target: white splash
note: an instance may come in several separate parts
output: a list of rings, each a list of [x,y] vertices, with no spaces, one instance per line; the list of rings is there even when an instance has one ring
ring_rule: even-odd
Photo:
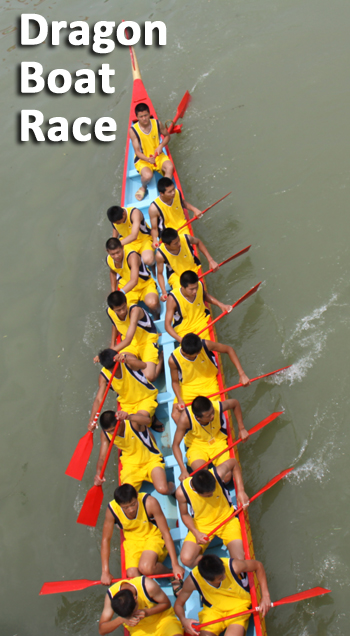
[[[198,84],[203,82],[205,78],[209,76],[214,70],[215,69],[212,69],[207,72],[202,74],[197,80],[191,90],[190,93],[193,93]]]

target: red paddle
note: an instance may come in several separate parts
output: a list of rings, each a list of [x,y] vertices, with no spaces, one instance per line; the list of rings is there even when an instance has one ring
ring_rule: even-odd
[[[232,309],[239,305],[241,303],[257,291],[261,284],[261,282],[259,282],[232,305]],[[226,311],[222,312],[218,317],[208,323],[208,325],[199,331],[197,335],[199,335],[215,324],[217,322],[224,316],[228,314],[229,313],[226,309]]]
[[[263,488],[250,498],[250,503],[252,502],[261,495],[269,489],[294,469],[294,467],[290,467],[292,468],[286,469],[269,481]],[[225,524],[243,511],[243,506],[240,506],[226,519],[222,522],[215,528],[207,534],[206,539],[208,539],[220,529]]]
[[[201,212],[201,216],[210,209],[216,205],[232,193],[230,192],[224,196],[217,201]],[[200,217],[198,216],[194,216],[193,218],[188,221],[179,228],[177,230],[178,232],[189,225],[194,221]]]
[[[280,412],[275,412],[263,420],[253,427],[248,431],[249,437],[253,434],[260,430],[284,412],[282,411]],[[223,454],[237,445],[243,440],[239,439],[228,445],[227,448],[224,449],[209,460],[203,464],[191,473],[190,476],[192,476],[200,470],[204,469],[208,465]]]
[[[236,253],[230,257],[219,264],[219,268],[223,265],[232,260],[245,253],[250,249],[251,245],[250,245]],[[198,278],[201,279],[208,274],[212,273],[214,268],[212,268],[201,274]]]
[[[179,118],[183,118],[183,117],[192,98],[189,92],[187,91],[186,91],[177,109],[176,115],[175,116],[168,130],[168,133],[171,134],[175,125]]]
[[[64,474],[81,481],[91,454],[93,446],[93,431],[88,431],[79,441],[67,468]],[[98,410],[93,421],[93,425],[97,422],[102,408],[119,364],[118,360],[114,367]]]
[[[275,602],[271,603],[271,607],[276,607],[285,604],[297,602],[325,594],[329,593],[332,591],[325,588],[319,587],[314,587],[299,593],[285,597]],[[232,619],[240,616],[259,612],[259,607],[254,608],[256,609],[252,609],[232,615],[221,618],[202,624],[192,624],[192,627],[197,631],[209,625],[226,620]]]
[[[96,525],[103,499],[103,491],[102,486],[96,486],[94,485],[87,493],[78,517],[77,522],[88,526],[95,527]],[[116,424],[102,468],[99,476],[102,481],[109,458],[120,423],[120,420]]]
[[[207,396],[209,398],[219,395],[222,395],[230,391],[243,386],[242,382],[222,390],[214,393]],[[282,368],[262,375],[252,379],[250,379],[250,383],[254,382],[258,380],[269,376],[278,373],[291,367],[291,365]],[[185,406],[191,406],[192,402],[190,403],[185,404]]]
[[[59,593],[64,593],[83,590],[90,587],[97,585],[102,585],[101,580],[77,579],[79,580],[58,581],[48,582],[44,583],[38,595],[43,595]],[[165,574],[161,574],[149,576],[146,578],[164,578],[173,576],[173,573],[167,573]],[[113,584],[122,580],[125,580],[129,577],[123,577],[125,578],[113,579],[112,582]]]

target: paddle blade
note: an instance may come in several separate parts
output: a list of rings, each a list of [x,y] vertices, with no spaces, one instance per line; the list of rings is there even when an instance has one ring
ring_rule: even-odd
[[[279,412],[275,412],[263,420],[253,427],[248,431],[249,435],[256,433],[258,431],[264,427],[282,414],[283,414],[283,411]]]
[[[82,479],[93,448],[93,435],[92,431],[88,431],[83,437],[81,437],[65,472],[65,474],[71,477],[81,481]]]
[[[284,598],[279,600],[280,601],[273,602],[273,607],[284,604],[297,602],[303,600],[315,597],[321,595],[326,594],[331,592],[331,590],[325,588],[319,587],[315,587],[310,589]]]
[[[290,468],[286,469],[272,479],[257,493],[250,498],[250,502],[251,502],[261,495],[266,491],[269,489],[279,481],[293,470],[294,470],[294,466]]]
[[[103,493],[102,486],[96,486],[94,485],[87,493],[78,517],[77,522],[88,526],[95,527],[97,522],[103,499]]]
[[[46,582],[42,587],[38,595],[43,595],[59,593],[67,593],[67,592],[83,590],[87,588],[101,583],[101,581],[94,581],[86,579],[80,579],[76,580],[61,581],[51,582]]]
[[[182,99],[178,107],[176,115],[176,120],[183,117],[192,98],[188,90],[187,90]]]

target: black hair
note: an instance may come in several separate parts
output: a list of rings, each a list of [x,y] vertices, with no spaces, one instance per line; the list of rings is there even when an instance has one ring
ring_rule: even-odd
[[[135,115],[137,116],[139,112],[147,111],[150,112],[150,110],[147,104],[145,103],[140,103],[136,105],[135,110]]]
[[[164,243],[168,245],[179,236],[177,230],[169,227],[163,230],[161,234],[161,239]]]
[[[107,410],[102,413],[100,417],[100,425],[103,430],[108,430],[114,426],[116,425],[116,421],[115,412],[111,410]]]
[[[163,193],[165,192],[166,188],[167,188],[174,185],[173,180],[167,177],[163,177],[161,178],[160,178],[157,185],[158,191],[158,192]]]
[[[181,274],[180,279],[180,285],[185,288],[189,286],[190,285],[198,283],[199,279],[197,273],[191,270],[186,270]]]
[[[131,590],[126,589],[124,590],[120,590],[113,598],[111,602],[112,607],[115,613],[124,618],[130,617],[134,611],[136,606],[136,602],[132,593]]]
[[[209,581],[213,581],[216,577],[221,575],[225,573],[225,568],[222,560],[217,555],[213,554],[206,554],[201,559],[198,564],[198,569],[201,576],[205,579]]]
[[[213,493],[215,489],[216,482],[214,477],[212,473],[207,470],[203,469],[193,475],[192,480],[193,489],[194,488],[198,494],[202,494]]]
[[[208,397],[202,396],[197,396],[192,403],[192,409],[193,413],[196,417],[200,417],[202,416],[204,412],[210,411],[212,404]]]
[[[191,333],[187,333],[183,338],[181,342],[181,348],[183,352],[189,354],[187,355],[191,355],[198,354],[201,350],[202,346],[202,342],[198,335]]]
[[[114,498],[117,504],[121,505],[122,504],[126,504],[130,503],[133,499],[137,499],[137,491],[131,484],[125,483],[120,486],[114,491]]]
[[[116,356],[116,351],[112,349],[105,349],[101,351],[98,353],[99,360],[102,366],[109,370],[113,369],[115,365],[114,357]]]
[[[126,303],[126,297],[124,293],[120,291],[115,291],[111,293],[110,293],[108,297],[107,298],[107,302],[108,306],[112,309],[115,307],[119,307]]]
[[[109,238],[106,243],[106,250],[111,251],[122,248],[123,247],[121,241],[117,238],[111,237],[113,238]]]
[[[123,216],[124,210],[124,208],[120,206],[111,206],[107,211],[107,216],[109,220],[112,224],[121,220]]]

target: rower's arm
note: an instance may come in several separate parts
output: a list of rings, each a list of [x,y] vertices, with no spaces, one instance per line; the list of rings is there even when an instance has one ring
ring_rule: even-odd
[[[113,515],[109,508],[107,508],[103,528],[101,546],[101,562],[102,566],[101,583],[105,585],[110,585],[112,581],[112,576],[109,569],[110,549],[110,545],[113,534],[114,528],[115,523]]]
[[[149,578],[146,578],[144,583],[148,597],[153,599],[157,604],[153,607],[149,608],[145,608],[141,611],[145,612],[145,616],[151,616],[165,611],[171,607],[171,604],[169,599],[166,595],[161,589],[157,582]]]
[[[245,506],[249,504],[249,498],[245,492],[243,482],[241,470],[239,464],[235,458],[231,458],[218,466],[216,470],[222,481],[226,482],[226,478],[230,476],[232,471],[235,484],[236,496],[238,506],[243,505]]]
[[[202,211],[197,208],[184,199],[183,201],[184,207],[188,210],[192,211],[194,215],[194,217],[198,217],[202,215]]]
[[[94,479],[94,485],[99,486],[106,480],[103,476],[102,481],[99,476],[109,447],[109,442],[106,436],[101,429],[100,438],[100,448],[99,455],[96,466],[96,473]]]
[[[157,149],[158,153],[162,152],[163,148],[169,143],[170,139],[170,135],[167,129],[160,120],[158,120],[160,133],[163,137],[163,141],[160,144]]]
[[[232,306],[230,305],[226,305],[204,290],[204,302],[207,302],[220,308],[222,312],[228,311],[228,312],[232,311]]]
[[[111,285],[111,290],[112,292],[116,291],[117,287],[117,282],[116,273],[114,272],[109,268],[110,281]]]
[[[140,145],[136,135],[133,129],[131,127],[129,130],[129,135],[132,142],[133,148],[136,156],[140,159],[149,163],[149,158],[141,152]]]
[[[122,245],[124,246],[131,243],[137,239],[143,217],[142,213],[138,208],[134,208],[132,211],[132,229],[130,235],[122,239],[121,240]]]
[[[164,260],[160,252],[158,250],[156,253],[157,276],[158,283],[160,287],[162,293],[162,297],[166,297],[167,295],[165,283],[164,272]]]
[[[170,533],[166,519],[157,500],[151,496],[146,499],[145,505],[148,516],[153,517],[162,535],[166,547],[168,551],[172,566],[174,576],[178,579],[178,575],[182,579],[184,575],[184,569],[179,565],[174,543]]]
[[[130,345],[132,341],[136,331],[138,320],[142,317],[143,311],[141,307],[134,306],[130,314],[130,324],[124,339],[120,341],[117,345],[112,347],[117,353]],[[113,330],[112,335],[113,337]]]
[[[184,400],[183,400],[181,392],[181,388],[178,376],[178,372],[175,364],[171,358],[169,358],[169,366],[171,374],[172,388],[174,392],[179,404],[184,404]]]
[[[114,358],[117,362],[117,360],[122,363],[127,363],[129,367],[133,370],[137,371],[140,370],[144,370],[147,366],[145,362],[138,360],[134,354],[128,353],[120,353],[122,354],[117,354],[115,358]]]
[[[153,248],[156,248],[156,244],[158,244],[158,221],[159,213],[157,207],[152,202],[149,208],[149,216],[151,224],[151,232],[152,242]]]
[[[127,256],[127,260],[130,270],[130,279],[123,288],[122,291],[126,294],[132,290],[137,285],[139,277],[140,256],[135,251]]]
[[[100,618],[99,625],[99,634],[102,636],[108,634],[112,632],[122,625],[125,620],[121,617],[117,617],[113,619],[114,613],[108,593],[105,598],[104,607]]]
[[[231,346],[206,340],[206,344],[209,350],[228,354],[229,358],[236,368],[239,374],[240,382],[245,386],[247,386],[251,383],[248,377],[245,373],[241,365],[238,357],[235,351]]]
[[[177,426],[173,442],[172,448],[174,456],[181,470],[181,473],[178,480],[182,481],[188,477],[189,477],[189,474],[184,463],[180,445],[183,439],[190,427],[187,413],[183,410],[177,423]]]
[[[97,412],[99,409],[107,384],[107,382],[103,375],[100,372],[98,382],[98,390],[95,397],[92,407],[90,418],[88,426],[88,430],[93,430],[97,427],[97,423],[93,425],[93,421]]]
[[[169,334],[171,336],[177,341],[181,343],[182,339],[175,330],[172,325],[173,319],[174,314],[176,309],[176,303],[173,297],[169,294],[166,301],[166,312],[164,324],[166,330]]]
[[[251,560],[243,560],[231,559],[231,566],[238,575],[242,573],[249,572],[255,572],[261,589],[262,596],[259,607],[261,612],[264,617],[271,607],[271,602],[270,597],[265,570],[263,564],[259,561],[253,559]]]
[[[129,421],[137,425],[137,428],[142,427],[149,427],[151,424],[151,420],[150,416],[147,416],[140,413],[135,413],[137,414],[132,414],[128,416]]]
[[[229,399],[222,402],[222,407],[223,411],[232,410],[236,420],[238,427],[239,435],[243,442],[245,440],[250,436],[244,425],[242,414],[241,406],[238,400],[234,399]]]
[[[175,602],[174,606],[174,610],[176,614],[181,622],[184,629],[186,633],[194,636],[198,636],[198,632],[194,630],[191,626],[192,622],[197,623],[198,621],[191,619],[187,619],[185,613],[184,607],[187,601],[190,597],[192,593],[195,589],[195,585],[191,576],[188,576],[185,581],[182,589],[178,595]]]
[[[196,245],[199,251],[207,258],[209,266],[209,268],[213,268],[215,272],[219,267],[218,263],[213,259],[208,250],[204,244],[201,240],[193,236],[190,236],[190,242],[192,245]]]

